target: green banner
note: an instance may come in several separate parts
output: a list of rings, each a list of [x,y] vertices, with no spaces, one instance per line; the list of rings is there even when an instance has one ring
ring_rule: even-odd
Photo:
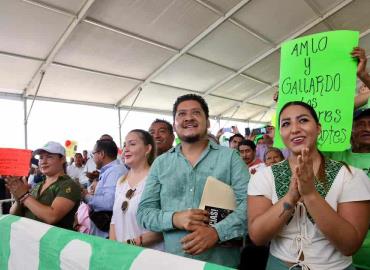
[[[21,218],[16,216],[6,215],[8,216],[1,216],[0,229],[0,269],[8,269],[8,258],[10,253],[10,249],[9,245],[4,245],[4,243],[10,243],[10,239],[11,225],[15,222],[16,222]]]
[[[325,32],[303,37],[283,43],[281,50],[280,74],[279,87],[279,96],[276,115],[278,116],[283,105],[290,101],[303,101],[311,105],[317,113],[322,126],[322,130],[318,140],[318,146],[321,151],[341,151],[349,148],[352,125],[356,79],[357,61],[350,54],[354,47],[358,46],[359,37],[359,33],[354,31],[344,31],[339,31]],[[275,132],[275,147],[284,148],[279,132]]]
[[[164,270],[181,269],[204,270],[231,270],[231,268],[182,257],[151,249],[134,246],[93,236],[67,230],[56,227],[29,219],[10,215],[0,216],[0,270],[28,269],[49,270],[72,269],[109,270],[150,270],[159,269]]]
[[[57,227],[52,227],[49,232],[40,239],[40,259],[39,270],[43,270],[58,269],[60,264],[60,254],[67,244],[74,240],[80,240],[86,243],[89,243],[92,249],[92,253],[90,259],[90,270],[111,269],[122,270],[129,269],[134,259],[142,252],[143,248],[135,246],[123,244],[116,241],[108,241],[99,237],[95,237],[77,232],[61,229]],[[104,268],[104,264],[109,263],[109,268]],[[42,254],[47,254],[47,256],[42,256]],[[53,253],[49,251],[53,249]]]

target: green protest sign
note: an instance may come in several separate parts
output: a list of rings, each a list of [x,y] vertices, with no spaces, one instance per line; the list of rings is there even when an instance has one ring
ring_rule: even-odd
[[[281,50],[280,74],[279,87],[279,97],[276,115],[278,116],[283,105],[290,101],[302,101],[311,105],[316,111],[322,126],[322,130],[318,140],[319,149],[323,151],[341,151],[349,148],[352,125],[357,64],[356,59],[352,58],[350,54],[354,47],[358,46],[359,37],[359,33],[354,31],[334,31],[330,32],[325,32],[303,37],[283,43]],[[275,146],[283,149],[284,146],[278,131],[275,134]]]

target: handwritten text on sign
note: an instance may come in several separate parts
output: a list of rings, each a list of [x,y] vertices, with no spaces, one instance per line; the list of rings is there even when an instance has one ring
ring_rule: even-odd
[[[21,176],[27,176],[29,172],[31,155],[32,155],[32,151],[28,150],[21,149],[5,148],[0,148],[0,175]]]
[[[281,56],[279,90],[278,115],[283,105],[290,101],[303,101],[309,104],[316,110],[322,127],[322,131],[318,139],[319,149],[326,151],[339,151],[344,150],[349,147],[352,125],[352,121],[354,101],[354,93],[356,82],[356,61],[352,58],[350,54],[353,48],[357,46],[359,37],[358,32],[348,31],[334,31],[311,35],[287,42],[282,45],[281,52]],[[283,146],[280,136],[276,136],[278,148]]]

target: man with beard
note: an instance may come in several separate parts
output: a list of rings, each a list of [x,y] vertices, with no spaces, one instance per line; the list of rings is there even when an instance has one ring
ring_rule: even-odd
[[[171,124],[165,120],[157,119],[150,125],[149,132],[153,138],[156,145],[156,156],[159,156],[164,153],[171,149],[175,138],[173,132],[173,128]]]
[[[210,126],[208,106],[204,99],[197,95],[189,94],[179,97],[176,101],[173,108],[174,126],[175,131],[181,140],[180,144],[158,157],[153,164],[142,196],[137,215],[139,223],[146,229],[158,232],[163,232],[165,244],[165,251],[178,255],[218,264],[234,267],[238,265],[240,257],[240,246],[230,244],[226,246],[223,242],[236,238],[243,237],[246,230],[246,194],[249,177],[247,168],[236,151],[207,140],[207,130]],[[209,215],[207,211],[198,209],[206,181],[208,176],[212,176],[232,187],[236,200],[236,209],[224,219],[213,226],[209,226]]]

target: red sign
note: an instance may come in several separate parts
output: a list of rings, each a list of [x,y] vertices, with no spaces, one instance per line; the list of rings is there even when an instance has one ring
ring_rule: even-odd
[[[30,166],[30,162],[32,154],[31,150],[18,149],[8,148],[0,148],[0,175],[19,176],[27,176],[29,172]]]

